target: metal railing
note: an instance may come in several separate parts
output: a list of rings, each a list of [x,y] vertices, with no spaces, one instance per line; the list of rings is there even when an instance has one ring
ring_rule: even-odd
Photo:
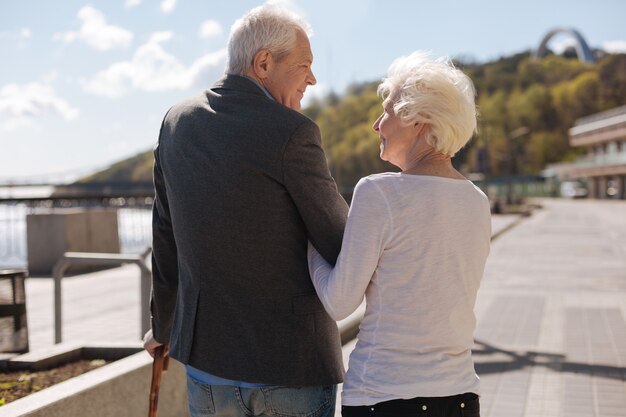
[[[121,253],[132,253],[140,251],[151,243],[151,217],[152,197],[139,198],[135,197],[117,197],[104,199],[82,198],[56,200],[52,199],[40,199],[8,200],[0,197],[0,268],[27,268],[27,236],[26,219],[29,214],[45,213],[51,209],[64,208],[80,208],[84,209],[99,208],[115,208],[118,212],[118,222]]]
[[[62,280],[68,268],[77,265],[97,267],[98,266],[120,266],[124,264],[131,263],[137,265],[140,270],[141,302],[140,318],[141,328],[140,340],[150,328],[150,315],[149,304],[151,288],[151,272],[145,261],[147,257],[151,252],[151,248],[149,246],[145,251],[139,254],[84,253],[80,252],[66,252],[62,258],[56,263],[53,269],[54,287],[54,312],[55,334],[55,343],[62,343]]]
[[[588,156],[581,157],[572,162],[572,166],[577,168],[598,167],[613,165],[619,165],[626,164],[626,151],[620,152],[603,154]]]

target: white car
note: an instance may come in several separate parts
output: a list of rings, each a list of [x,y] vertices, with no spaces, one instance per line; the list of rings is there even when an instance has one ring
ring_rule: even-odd
[[[588,193],[586,187],[577,181],[565,181],[560,184],[560,193],[561,197],[572,198],[583,198],[587,197]]]

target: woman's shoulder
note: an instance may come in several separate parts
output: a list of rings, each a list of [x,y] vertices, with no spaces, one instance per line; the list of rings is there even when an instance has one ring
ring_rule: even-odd
[[[389,200],[397,187],[393,184],[399,180],[399,173],[389,172],[374,174],[361,178],[356,185],[354,189],[354,196],[358,196],[358,199],[371,201],[378,200]]]
[[[382,173],[372,174],[368,176],[361,178],[357,185],[362,184],[378,185],[382,185],[386,183],[397,181],[400,177],[401,173],[397,172],[384,172]]]
[[[386,172],[382,173],[372,174],[362,178],[358,182],[355,187],[355,192],[361,191],[362,192],[367,189],[368,190],[378,189],[379,191],[384,193],[384,190],[389,187],[389,185],[397,181],[400,177],[400,173],[390,172]]]

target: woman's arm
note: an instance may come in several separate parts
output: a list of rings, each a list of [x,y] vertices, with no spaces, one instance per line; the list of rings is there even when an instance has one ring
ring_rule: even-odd
[[[366,177],[359,181],[355,189],[343,238],[341,252],[334,268],[326,262],[310,242],[308,251],[309,261],[309,268],[316,291],[326,310],[334,320],[340,320],[351,314],[361,304],[366,290],[376,270],[385,245],[389,238],[392,228],[392,222],[391,213],[386,198],[376,183]]]

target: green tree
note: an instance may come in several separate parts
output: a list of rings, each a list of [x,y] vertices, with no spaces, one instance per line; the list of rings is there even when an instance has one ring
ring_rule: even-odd
[[[626,54],[617,54],[613,55],[609,55],[599,62],[598,66],[599,78],[599,94],[600,106],[602,110],[613,108],[624,104],[626,99]]]

